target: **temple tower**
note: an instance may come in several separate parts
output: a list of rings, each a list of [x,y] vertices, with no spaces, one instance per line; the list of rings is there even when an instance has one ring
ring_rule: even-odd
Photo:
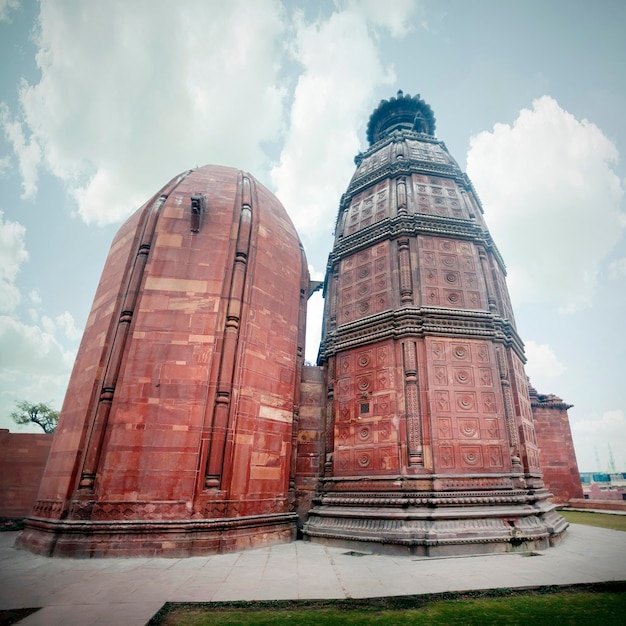
[[[295,538],[297,516],[293,511],[295,459],[291,453],[296,436],[304,342],[308,270],[299,238],[284,208],[273,195],[249,174],[228,167],[206,166],[179,175],[163,187],[119,229],[108,256],[75,363],[37,501],[18,544],[41,554],[78,556],[153,555],[183,556],[236,550]]]
[[[311,540],[375,550],[429,555],[494,552],[544,547],[557,538],[567,525],[550,504],[542,479],[524,364],[523,344],[517,333],[506,286],[504,263],[485,225],[481,204],[469,180],[435,134],[435,117],[424,100],[398,92],[397,97],[381,103],[371,116],[367,130],[369,149],[355,158],[357,169],[341,201],[325,282],[325,315],[319,362],[327,368],[327,410],[325,463],[320,495],[303,530]]]

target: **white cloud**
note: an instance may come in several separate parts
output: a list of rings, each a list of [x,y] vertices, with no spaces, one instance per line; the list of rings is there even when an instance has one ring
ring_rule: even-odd
[[[38,291],[33,289],[28,294],[29,299],[34,305],[39,306],[42,304],[42,300],[41,296]]]
[[[7,316],[0,316],[0,370],[15,371],[32,375],[58,375],[62,373],[68,373],[74,359],[74,353],[65,349],[57,340],[54,335],[55,326],[53,321],[47,318],[50,323],[42,324],[43,328],[36,325],[27,325],[17,320]]]
[[[16,425],[10,418],[10,413],[14,408],[17,401],[26,400],[30,402],[50,402],[54,408],[60,409],[65,393],[74,359],[75,353],[64,348],[54,335],[37,325],[28,325],[7,316],[0,316],[0,428],[17,429]],[[19,428],[33,432],[38,432],[37,428]]]
[[[15,283],[20,267],[28,258],[24,238],[26,230],[22,224],[8,220],[4,221],[2,209],[0,212],[0,312],[9,313],[15,310],[20,301],[20,291]]]
[[[0,124],[2,125],[7,140],[12,147],[17,158],[22,180],[22,198],[32,198],[35,194],[37,190],[38,172],[41,161],[41,149],[38,142],[32,135],[27,139],[24,126],[18,119],[11,119],[8,107],[4,103],[0,103]]]
[[[5,156],[7,157],[0,158],[0,178],[4,178],[6,175],[11,169],[11,160],[10,156]]]
[[[351,9],[361,14],[370,22],[377,26],[386,28],[393,37],[403,37],[411,31],[412,27],[410,19],[417,9],[417,3],[413,0],[396,0],[386,3],[379,0],[349,0],[348,5]]]
[[[375,88],[394,80],[393,69],[383,67],[376,39],[380,28],[389,29],[394,36],[407,32],[406,25],[415,7],[414,1],[382,5],[377,2],[350,2],[346,8],[333,12],[328,19],[305,25],[301,17],[297,23],[293,54],[303,68],[296,87],[290,117],[290,124],[278,165],[271,172],[277,195],[288,209],[305,242],[331,230],[340,197],[346,188],[354,169],[352,158],[359,151],[358,126],[365,122]]]
[[[30,402],[49,402],[55,408],[60,410],[75,357],[75,351],[67,348],[64,344],[68,339],[71,345],[79,339],[82,333],[76,326],[71,313],[64,312],[53,319],[48,316],[39,314],[41,299],[37,291],[31,291],[28,295],[30,300],[36,307],[28,311],[34,323],[28,324],[9,316],[0,316],[0,427],[15,430],[16,426],[9,417],[17,401],[26,400]],[[36,428],[20,428],[19,430],[38,432]]]
[[[234,165],[258,173],[265,157],[260,144],[277,139],[285,93],[280,81],[280,66],[285,28],[283,7],[275,0],[212,2],[193,0],[181,3],[111,0],[105,3],[60,3],[42,0],[39,18],[37,62],[42,76],[36,84],[23,83],[20,90],[21,115],[11,117],[4,106],[3,127],[19,160],[25,195],[35,194],[39,169],[44,168],[62,180],[77,202],[78,212],[84,221],[102,224],[114,222],[129,214],[167,180],[184,169],[209,162]]]
[[[252,171],[262,180],[269,176],[266,147],[279,139],[288,91],[284,77],[289,49],[303,68],[295,92],[285,147],[272,176],[282,198],[301,226],[306,215],[308,230],[330,229],[339,198],[353,170],[352,158],[359,148],[356,128],[365,121],[375,87],[393,80],[393,69],[383,67],[379,52],[379,35],[385,30],[395,37],[407,34],[418,3],[413,0],[400,0],[386,6],[372,0],[342,2],[329,18],[305,25],[303,13],[290,12],[279,0],[235,1],[223,4],[192,0],[176,5],[148,1],[67,4],[41,0],[37,34],[39,81],[33,84],[21,81],[19,113],[2,106],[1,124],[18,160],[25,196],[35,196],[41,169],[58,176],[76,202],[78,211],[84,222],[102,224],[119,221],[146,200],[162,183],[184,169],[209,162],[235,166]]]
[[[19,0],[0,0],[0,22],[11,22],[11,13],[19,8],[20,4]]]
[[[608,273],[610,279],[617,279],[621,278],[626,277],[626,257],[612,261],[609,265],[609,275]]]
[[[7,313],[14,311],[20,301],[21,297],[19,289],[14,283],[2,280],[0,280],[0,312]]]
[[[541,392],[544,388],[544,381],[549,385],[549,381],[562,375],[567,369],[565,365],[560,361],[550,345],[546,344],[540,344],[530,340],[525,342],[525,350],[528,361],[525,368],[533,386],[534,386]]]
[[[604,472],[609,470],[610,455],[609,450],[610,445],[617,471],[626,471],[626,417],[622,409],[608,410],[601,415],[594,414],[583,420],[572,420],[571,425],[579,469],[583,471],[599,471]],[[596,457],[596,451],[600,462],[599,467]]]
[[[483,202],[489,228],[507,263],[509,275],[508,283],[515,303],[530,302],[552,302],[563,312],[570,312],[590,305],[600,263],[620,240],[626,222],[619,208],[625,191],[612,167],[618,160],[617,149],[598,127],[586,120],[579,121],[547,95],[533,102],[533,110],[523,109],[512,125],[496,124],[492,132],[483,132],[471,139],[467,160],[467,169]]]
[[[72,315],[67,311],[65,311],[55,318],[56,327],[63,331],[64,335],[71,341],[77,341],[82,337],[83,330],[76,327],[75,321]]]

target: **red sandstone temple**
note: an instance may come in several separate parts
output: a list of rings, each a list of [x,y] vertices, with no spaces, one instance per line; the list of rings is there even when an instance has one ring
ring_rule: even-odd
[[[287,213],[274,196],[246,172],[212,165],[189,171],[170,181],[122,226],[112,244],[83,337],[36,502],[18,544],[40,554],[87,556],[208,554],[295,539],[298,528],[305,539],[364,550],[424,555],[467,554],[543,548],[556,542],[568,524],[557,514],[544,481],[532,409],[543,402],[536,392],[531,399],[523,365],[525,360],[507,293],[504,264],[484,222],[480,202],[470,182],[435,134],[435,116],[424,100],[399,93],[373,111],[368,127],[369,149],[356,157],[357,169],[341,201],[324,286],[324,327],[317,368],[303,366],[306,302],[312,289],[302,246]]]

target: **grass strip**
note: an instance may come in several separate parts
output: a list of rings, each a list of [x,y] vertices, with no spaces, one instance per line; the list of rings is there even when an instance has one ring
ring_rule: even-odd
[[[626,531],[626,515],[604,513],[573,511],[563,509],[558,511],[568,522],[573,523],[593,526],[622,531]]]
[[[335,624],[503,624],[574,624],[623,625],[626,612],[626,581],[562,586],[547,586],[522,589],[496,589],[476,591],[358,599],[199,603],[166,603],[146,626],[204,626],[225,624],[269,626],[284,624],[305,624],[315,626]]]

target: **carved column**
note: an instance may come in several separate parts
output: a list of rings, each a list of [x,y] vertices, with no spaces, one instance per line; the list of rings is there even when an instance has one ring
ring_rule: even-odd
[[[139,246],[124,298],[120,315],[113,339],[112,346],[104,373],[102,386],[86,445],[86,450],[78,489],[91,492],[94,488],[97,470],[102,450],[103,441],[115,391],[125,347],[139,292],[140,287],[152,242],[160,209],[167,199],[167,195],[161,195],[154,203],[145,223],[141,237]]]
[[[400,300],[402,304],[413,304],[412,274],[410,254],[410,247],[408,237],[404,237],[398,241],[398,253],[400,281]]]
[[[422,432],[419,402],[419,389],[417,363],[416,345],[414,341],[407,341],[402,344],[403,349],[405,394],[407,427],[409,462],[410,465],[423,465]]]
[[[396,199],[397,215],[406,214],[407,210],[406,180],[406,177],[399,177],[396,181]]]
[[[324,475],[332,475],[333,465],[334,439],[335,410],[334,401],[335,364],[336,358],[333,356],[328,362],[328,370],[327,374],[328,378],[326,405],[325,446],[324,471]]]
[[[477,246],[478,251],[483,274],[485,281],[488,300],[488,305],[490,312],[495,313],[497,312],[497,304],[491,271],[486,252],[482,246]]]
[[[496,352],[497,362],[503,396],[506,425],[510,448],[511,460],[513,465],[513,469],[520,472],[522,471],[519,455],[519,435],[516,422],[511,385],[508,376],[508,369],[504,352],[505,348],[502,346],[496,346]]]
[[[250,243],[252,226],[252,205],[250,181],[247,177],[242,177],[242,202],[227,311],[217,389],[205,477],[205,488],[216,488],[220,487],[232,392],[232,388],[237,350]]]
[[[338,293],[338,273],[333,269],[331,279],[328,284],[328,288],[330,289],[329,299],[330,303],[329,326],[331,330],[336,328],[337,322]]]

